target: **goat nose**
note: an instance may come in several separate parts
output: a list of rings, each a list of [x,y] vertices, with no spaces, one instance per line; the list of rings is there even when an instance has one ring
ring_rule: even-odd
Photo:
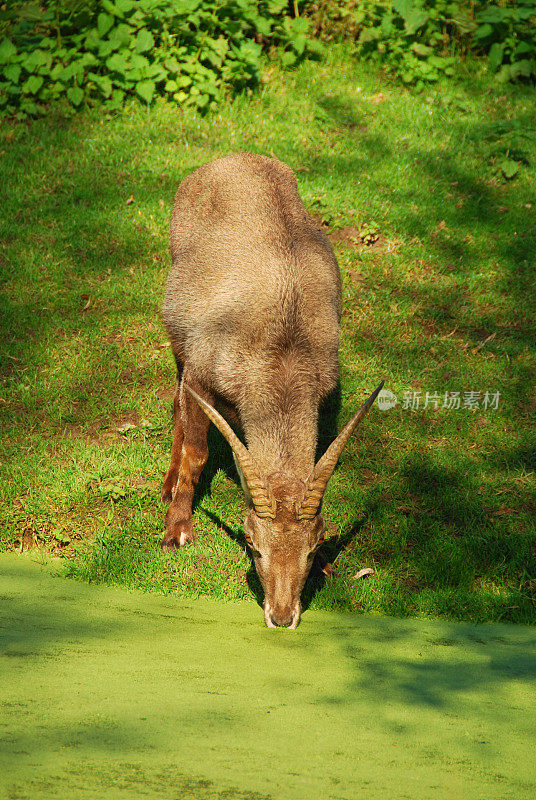
[[[294,617],[293,611],[283,611],[273,610],[270,615],[272,621],[276,626],[281,627],[288,627],[292,624]]]

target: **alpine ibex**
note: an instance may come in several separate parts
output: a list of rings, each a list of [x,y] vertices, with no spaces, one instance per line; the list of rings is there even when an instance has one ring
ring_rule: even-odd
[[[211,419],[231,446],[249,508],[244,529],[265,594],[264,607],[266,626],[296,628],[301,614],[300,595],[317,549],[324,539],[325,525],[320,510],[323,494],[341,452],[353,430],[372,405],[380,385],[350,421],[315,466],[319,402],[336,386],[339,372],[338,358],[341,291],[339,269],[330,244],[303,206],[292,170],[278,159],[243,152],[205,164],[183,180],[177,192],[170,225],[172,263],[162,312],[177,366],[177,386],[174,402],[174,432],[170,467],[164,479],[163,500],[170,502],[162,546],[166,551],[193,542],[192,507],[193,491],[208,457],[207,434]],[[242,428],[247,446],[242,443],[224,417]]]

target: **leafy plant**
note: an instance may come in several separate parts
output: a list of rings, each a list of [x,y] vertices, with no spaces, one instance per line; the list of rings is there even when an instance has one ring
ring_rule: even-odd
[[[478,26],[474,34],[475,46],[482,52],[487,53],[489,67],[501,83],[522,78],[536,78],[536,0],[518,0],[515,4],[503,6],[495,4],[483,7],[476,15]]]
[[[362,27],[357,43],[358,52],[364,56],[388,65],[408,84],[419,84],[436,81],[443,75],[453,75],[455,58],[455,33],[458,40],[465,40],[475,26],[463,3],[444,0],[400,0],[373,2],[367,0],[362,5]]]
[[[471,132],[470,136],[482,151],[488,163],[499,178],[506,180],[510,180],[516,177],[522,167],[529,165],[529,153],[536,138],[536,126],[531,128],[516,121],[507,120],[479,125]]]
[[[362,243],[368,246],[374,244],[379,238],[380,232],[380,228],[374,221],[370,221],[370,222],[362,224],[359,231],[359,236]]]
[[[293,66],[306,55],[318,52],[318,45],[307,37],[308,23],[302,18],[290,18],[285,12],[287,4],[285,0],[133,0],[54,0],[42,6],[29,2],[19,2],[9,9],[0,10],[0,113],[22,116],[42,113],[44,104],[62,98],[72,110],[86,103],[103,102],[110,109],[121,107],[127,95],[134,95],[143,103],[150,104],[156,96],[162,96],[180,105],[192,105],[203,111],[215,106],[225,93],[254,87],[259,81],[262,49],[277,46],[283,66]]]
[[[436,81],[443,75],[452,75],[456,59],[471,50],[487,57],[489,67],[500,82],[536,78],[536,0],[497,0],[491,3],[484,0],[320,0],[306,4],[315,34],[327,40],[334,38],[350,38],[356,42],[359,55],[387,66],[407,84],[421,84]]]

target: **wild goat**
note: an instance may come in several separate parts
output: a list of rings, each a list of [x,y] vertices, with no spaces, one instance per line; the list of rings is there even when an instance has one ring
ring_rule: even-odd
[[[208,457],[207,434],[211,419],[231,446],[249,508],[243,528],[265,593],[264,608],[266,626],[296,628],[301,615],[300,596],[317,549],[325,537],[325,523],[319,511],[327,483],[351,433],[372,404],[381,387],[372,394],[314,466],[319,404],[337,384],[341,287],[338,266],[330,244],[302,204],[293,171],[278,159],[240,152],[203,165],[183,180],[177,192],[170,224],[172,264],[162,310],[177,366],[177,387],[174,399],[174,432],[170,467],[164,479],[162,498],[170,503],[162,546],[167,551],[194,541],[192,502],[194,489]],[[242,428],[247,447],[238,438],[224,417]]]

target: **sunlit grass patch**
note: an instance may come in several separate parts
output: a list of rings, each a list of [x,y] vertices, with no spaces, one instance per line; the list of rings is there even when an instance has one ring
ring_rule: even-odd
[[[448,104],[437,87],[416,94],[387,81],[334,46],[322,65],[305,64],[284,77],[274,70],[259,97],[239,97],[205,119],[161,104],[147,113],[133,105],[119,117],[91,114],[28,125],[7,125],[0,131],[2,184],[1,418],[4,453],[0,539],[2,549],[41,547],[64,556],[68,573],[88,580],[121,583],[188,596],[259,599],[259,588],[242,535],[244,504],[228,448],[218,434],[210,432],[211,456],[195,500],[196,545],[172,556],[158,551],[164,516],[159,487],[169,459],[174,366],[159,315],[169,261],[167,228],[175,187],[186,174],[215,157],[240,150],[274,154],[295,168],[303,201],[331,236],[344,280],[339,425],[383,377],[399,402],[390,410],[374,409],[344,453],[326,494],[325,512],[332,534],[322,551],[337,573],[330,578],[316,569],[305,592],[306,605],[370,612],[443,615],[454,619],[534,621],[536,560],[535,289],[534,99],[530,91],[510,86],[508,94],[470,74],[450,84]],[[525,155],[514,180],[508,181],[497,166],[500,153],[515,140]],[[485,393],[499,395],[497,408],[484,407]],[[461,397],[460,407],[445,407],[445,395]],[[467,392],[477,393],[477,405],[463,407]],[[353,579],[362,567],[374,568],[374,576]],[[319,433],[325,447],[332,433],[325,424]]]

